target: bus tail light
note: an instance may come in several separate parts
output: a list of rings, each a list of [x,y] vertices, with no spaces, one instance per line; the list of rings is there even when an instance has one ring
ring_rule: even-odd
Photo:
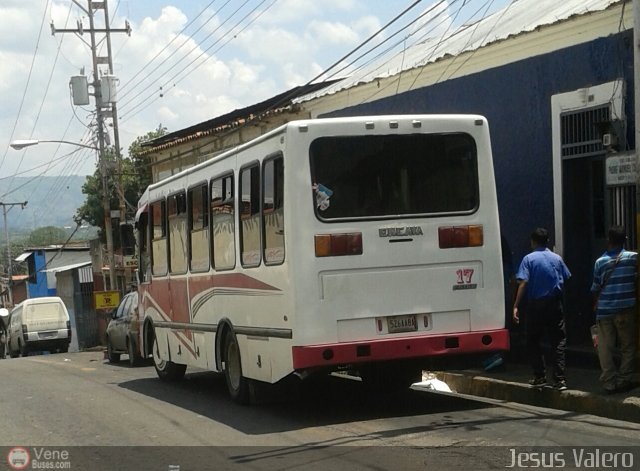
[[[23,339],[25,342],[28,341],[28,329],[27,325],[23,324],[22,325],[22,329]]]
[[[478,247],[483,245],[483,225],[471,225],[469,226],[451,226],[439,227],[438,231],[439,241],[439,248],[446,248]]]
[[[330,234],[315,234],[315,253],[316,257],[340,256],[349,255],[360,255],[363,253],[362,244],[362,233],[356,233]]]

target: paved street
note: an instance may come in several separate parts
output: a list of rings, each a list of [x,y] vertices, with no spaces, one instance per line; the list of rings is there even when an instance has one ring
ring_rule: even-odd
[[[360,382],[332,377],[306,384],[300,388],[288,388],[273,394],[260,404],[247,407],[238,406],[228,399],[223,376],[202,372],[188,373],[184,381],[172,384],[159,382],[152,366],[130,368],[126,361],[116,365],[106,363],[99,351],[30,357],[0,361],[3,379],[3,400],[0,404],[1,446],[58,446],[151,445],[209,446],[330,447],[335,445],[363,447],[397,446],[410,447],[401,455],[407,460],[421,447],[454,447],[479,446],[474,455],[491,452],[489,445],[518,446],[628,446],[640,443],[640,425],[588,416],[509,403],[502,404],[410,390],[399,395],[367,394]]]

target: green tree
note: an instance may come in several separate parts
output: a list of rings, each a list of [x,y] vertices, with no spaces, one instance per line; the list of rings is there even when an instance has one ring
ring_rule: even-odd
[[[120,177],[124,197],[127,203],[127,217],[134,216],[136,203],[146,188],[152,181],[150,164],[140,155],[142,144],[167,134],[167,129],[159,125],[157,129],[135,139],[129,148],[127,157],[122,158],[121,165],[121,175],[117,174],[116,156],[113,148],[108,149],[102,159],[102,165],[106,168],[107,176],[107,185],[109,194],[110,208],[114,209],[118,208],[119,200],[116,190],[118,177]],[[100,237],[104,240],[103,184],[101,171],[98,167],[93,175],[88,176],[82,190],[86,197],[85,201],[77,210],[74,218],[77,223],[85,221],[94,226],[100,228]]]
[[[64,229],[52,226],[47,226],[36,229],[30,233],[28,240],[28,245],[36,247],[48,246],[49,245],[63,244],[68,238],[66,231]]]

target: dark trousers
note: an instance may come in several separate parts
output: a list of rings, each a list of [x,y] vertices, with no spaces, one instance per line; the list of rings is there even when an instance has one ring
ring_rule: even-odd
[[[540,344],[545,334],[551,346],[551,362],[553,366],[553,380],[558,381],[566,380],[565,365],[566,332],[561,299],[553,298],[543,298],[529,301],[525,312],[526,339],[528,356],[535,377],[546,377],[544,355]]]

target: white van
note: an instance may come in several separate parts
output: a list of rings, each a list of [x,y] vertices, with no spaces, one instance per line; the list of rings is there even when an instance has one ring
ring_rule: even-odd
[[[69,314],[63,301],[58,297],[41,297],[27,299],[12,309],[10,313],[8,331],[8,345],[7,350],[12,358],[20,355],[25,356],[31,351],[54,351],[67,352],[71,341],[71,330]]]

